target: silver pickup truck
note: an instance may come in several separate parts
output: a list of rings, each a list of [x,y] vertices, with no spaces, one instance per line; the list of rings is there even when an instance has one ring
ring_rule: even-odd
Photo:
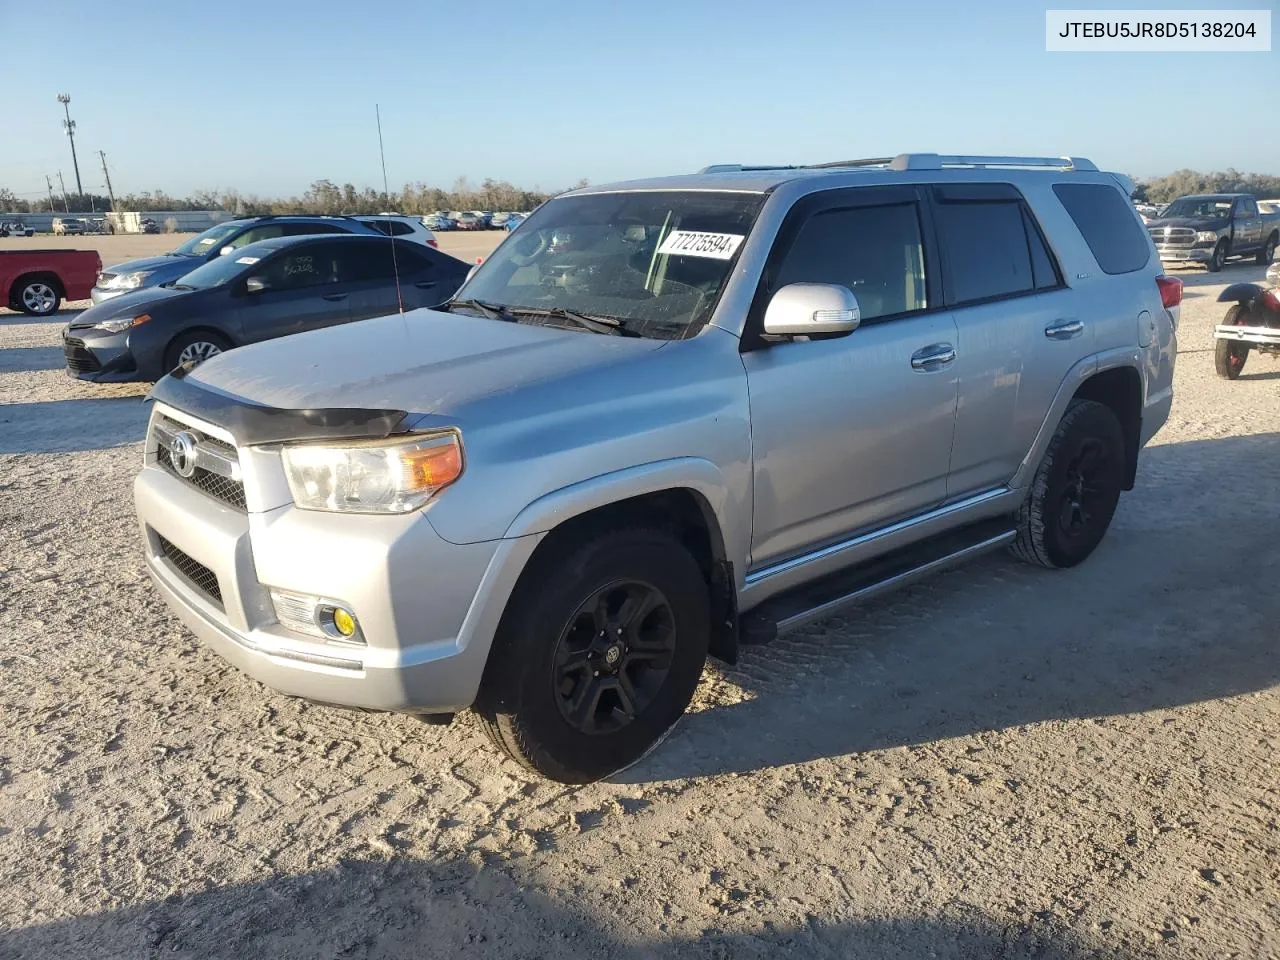
[[[1044,567],[1069,568],[1087,558],[1105,534],[1122,491],[1132,489],[1140,451],[1170,413],[1181,282],[1166,276],[1128,196],[1133,185],[1083,159],[912,155],[802,167],[717,166],[692,175],[581,189],[544,204],[501,243],[448,305],[281,338],[178,369],[158,383],[135,498],[148,568],[160,592],[186,624],[225,658],[275,690],[335,705],[443,717],[471,707],[499,746],[530,771],[565,782],[592,782],[635,762],[664,738],[690,702],[708,654],[733,662],[744,644],[766,642],[849,604],[997,547]]]

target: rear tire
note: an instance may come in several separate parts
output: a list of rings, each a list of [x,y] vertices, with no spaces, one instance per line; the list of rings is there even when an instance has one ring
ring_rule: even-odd
[[[1017,536],[1010,550],[1022,560],[1050,568],[1069,568],[1087,559],[1103,538],[1113,517],[1125,479],[1125,445],[1122,427],[1110,408],[1095,401],[1076,399],[1070,403],[1033,478],[1031,492],[1017,513]]]
[[[231,348],[231,344],[222,336],[208,331],[198,330],[182,334],[171,342],[165,353],[165,374],[186,362],[191,361],[196,365]]]
[[[48,316],[57,312],[62,302],[62,293],[52,281],[38,277],[34,277],[21,280],[15,286],[12,301],[13,305],[26,314],[36,316]]]
[[[700,678],[709,644],[709,600],[703,574],[685,546],[659,531],[621,528],[552,554],[522,578],[506,609],[493,644],[475,710],[495,745],[528,771],[567,784],[591,783],[632,765],[660,744],[687,708]]]
[[[1277,244],[1277,239],[1274,233],[1264,245],[1257,255],[1256,264],[1265,266],[1269,265],[1273,260]]]
[[[1245,342],[1219,339],[1215,341],[1215,371],[1221,377],[1228,380],[1236,380],[1241,373],[1251,348],[1250,344]],[[1244,325],[1245,310],[1238,303],[1229,309],[1223,320],[1223,325]]]

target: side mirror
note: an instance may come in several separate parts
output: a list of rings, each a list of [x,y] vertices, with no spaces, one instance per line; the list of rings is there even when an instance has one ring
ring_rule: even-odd
[[[267,285],[263,278],[259,276],[251,276],[245,280],[245,292],[250,295],[257,294],[262,292],[267,289]]]
[[[855,330],[860,324],[860,310],[856,297],[849,288],[837,284],[793,283],[776,290],[766,309],[764,320],[764,333],[781,336],[806,336],[820,334],[846,334]]]

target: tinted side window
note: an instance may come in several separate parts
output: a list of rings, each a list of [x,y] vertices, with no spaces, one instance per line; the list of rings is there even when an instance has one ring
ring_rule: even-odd
[[[259,275],[263,277],[269,290],[287,290],[339,282],[339,245],[335,243],[317,243],[287,249],[264,263]]]
[[[938,203],[936,216],[940,242],[948,261],[953,301],[962,303],[1025,293],[1034,289],[1031,257],[1020,203],[1013,201],[956,201]]]
[[[344,245],[343,253],[344,279],[356,281],[379,280],[392,280],[398,271],[402,278],[417,273],[433,265],[429,258],[414,250],[410,244],[403,242],[395,244],[394,259],[391,242],[372,242],[368,243],[352,243]]]
[[[231,246],[234,250],[252,243],[266,239],[278,238],[284,235],[284,226],[277,224],[252,227],[224,245]]]
[[[854,208],[818,212],[803,224],[779,268],[773,289],[798,281],[846,285],[857,296],[863,321],[927,308],[927,301],[920,225],[916,203]]]
[[[1077,226],[1103,271],[1113,275],[1131,272],[1145,267],[1150,257],[1149,239],[1129,203],[1118,189],[1102,184],[1060,184],[1053,185],[1053,190]]]
[[[1033,216],[1024,207],[1023,211],[1024,225],[1030,250],[1034,283],[1037,290],[1049,289],[1061,285],[1062,281],[1057,265],[1052,256]]]
[[[1245,217],[1249,218],[1258,216],[1257,208],[1253,200],[1245,198],[1241,200],[1239,206],[1239,215]]]
[[[346,233],[348,231],[341,227],[325,223],[290,223],[283,226],[283,235],[288,236]]]

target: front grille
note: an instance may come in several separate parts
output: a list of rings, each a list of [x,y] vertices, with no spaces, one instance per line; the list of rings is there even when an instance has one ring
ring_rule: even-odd
[[[1186,227],[1154,227],[1149,230],[1152,239],[1158,245],[1188,246],[1194,243],[1196,231]]]
[[[157,463],[179,478],[197,487],[207,494],[242,511],[247,509],[243,484],[233,479],[216,474],[197,466],[191,477],[181,477],[174,468],[168,449],[159,446],[156,453]]]
[[[195,560],[158,533],[157,537],[162,554],[176,570],[182,576],[193,586],[212,599],[218,606],[222,606],[222,597],[217,577],[211,569]]]
[[[101,365],[97,359],[85,346],[82,340],[74,338],[64,338],[64,354],[68,368],[74,372],[79,373],[100,371]]]
[[[162,436],[156,438],[156,463],[179,479],[191,484],[206,494],[241,511],[247,510],[243,483],[234,477],[225,475],[225,471],[231,470],[238,462],[238,453],[233,445],[197,429],[162,416],[156,418],[155,428],[169,435],[187,431],[195,437],[198,451],[206,451],[223,460],[222,465],[212,461],[213,471],[197,464],[191,477],[183,477],[176,470],[169,451]],[[205,463],[210,462],[206,456]]]

